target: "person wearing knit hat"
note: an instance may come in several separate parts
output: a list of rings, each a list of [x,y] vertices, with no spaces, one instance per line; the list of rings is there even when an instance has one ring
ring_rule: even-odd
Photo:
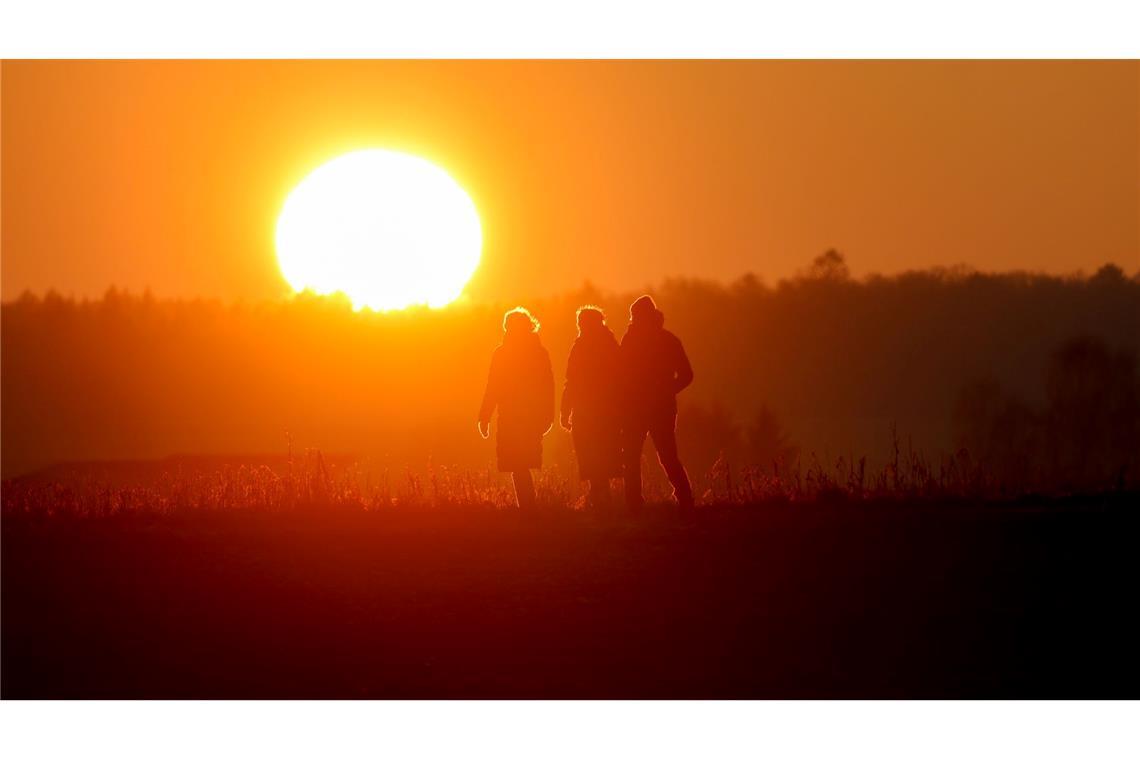
[[[676,394],[692,383],[694,374],[681,342],[672,332],[664,329],[664,316],[649,295],[643,295],[630,306],[630,325],[621,342],[621,359],[625,400],[624,433],[624,474],[627,506],[635,512],[643,505],[641,477],[641,453],[647,436],[652,437],[660,463],[673,487],[673,495],[682,511],[687,511],[694,505],[691,484],[677,451],[676,430],[677,407]]]

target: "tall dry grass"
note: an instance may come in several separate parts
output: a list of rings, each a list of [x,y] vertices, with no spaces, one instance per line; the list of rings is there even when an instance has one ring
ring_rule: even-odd
[[[299,457],[290,457],[283,472],[267,466],[223,466],[212,472],[167,471],[148,485],[116,485],[94,476],[49,480],[22,477],[2,483],[2,517],[65,517],[98,518],[132,514],[169,515],[243,511],[269,513],[300,512],[365,512],[433,510],[484,511],[514,509],[510,479],[490,468],[477,470],[429,465],[422,474],[411,470],[370,472],[355,464],[340,466],[329,464],[320,451],[307,451]],[[871,471],[866,457],[842,456],[827,462],[810,453],[791,462],[737,463],[722,454],[706,472],[692,473],[699,506],[812,504],[822,502],[873,502],[1002,501],[1043,494],[1040,489],[1013,487],[964,450],[932,460],[893,434],[893,456],[885,466]],[[548,510],[580,510],[586,506],[585,491],[574,475],[556,466],[543,469],[535,480],[541,508]],[[646,463],[646,496],[651,502],[668,503],[670,487],[653,463]],[[614,481],[615,502],[620,501],[620,481]]]

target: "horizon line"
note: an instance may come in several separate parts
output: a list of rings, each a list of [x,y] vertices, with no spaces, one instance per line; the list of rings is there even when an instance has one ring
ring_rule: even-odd
[[[466,292],[444,307],[430,307],[426,304],[414,304],[398,309],[378,310],[365,307],[355,310],[377,312],[423,309],[440,310],[453,306],[498,305],[519,300],[550,300],[589,291],[596,296],[626,296],[634,292],[649,293],[677,284],[694,284],[726,288],[746,284],[766,289],[776,289],[786,284],[824,280],[861,285],[887,280],[899,280],[917,275],[935,276],[952,281],[974,277],[1013,277],[1085,282],[1115,271],[1125,280],[1140,282],[1140,266],[1131,274],[1121,265],[1110,259],[1092,272],[1080,269],[1059,273],[1027,269],[985,270],[963,263],[904,269],[888,274],[872,272],[857,276],[844,271],[832,274],[813,272],[810,266],[771,281],[748,269],[732,279],[683,274],[662,276],[655,284],[647,283],[637,287],[612,287],[599,285],[589,278],[560,291],[518,296],[475,297]],[[69,292],[65,293],[52,286],[42,290],[23,288],[17,296],[0,298],[0,305],[14,305],[26,300],[44,301],[53,298],[76,303],[105,302],[109,296],[174,303],[212,302],[226,305],[287,303],[300,299],[336,302],[350,300],[342,291],[320,294],[308,289],[274,296],[226,296],[215,294],[179,295],[157,294],[149,285],[137,290],[111,283],[99,294]],[[837,263],[845,269],[846,265],[841,256]],[[822,256],[812,263],[818,264]]]

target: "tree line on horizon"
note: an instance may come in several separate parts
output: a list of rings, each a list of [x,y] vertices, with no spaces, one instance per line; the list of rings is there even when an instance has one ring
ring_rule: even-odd
[[[679,440],[691,469],[700,472],[726,461],[772,468],[805,457],[887,462],[897,435],[931,456],[958,455],[962,449],[1017,484],[1135,482],[1139,272],[1131,276],[1112,264],[1087,277],[940,269],[853,279],[841,254],[829,250],[799,275],[770,286],[750,274],[730,284],[673,278],[649,290],[690,353],[697,380],[680,398]],[[204,299],[173,301],[111,289],[98,301],[27,294],[2,306],[3,475],[10,478],[59,461],[156,457],[185,453],[234,454],[284,451],[287,438],[300,446],[359,455],[378,467],[439,463],[482,468],[493,454],[474,432],[473,422],[491,351],[498,342],[503,304],[460,304],[448,309],[378,313],[353,311],[345,300],[304,295],[282,302],[228,304]],[[525,302],[539,320],[560,383],[579,305],[601,305],[619,338],[626,326],[628,305],[640,292],[608,293],[586,285],[560,296]],[[547,462],[570,469],[569,438],[556,429],[547,437]]]

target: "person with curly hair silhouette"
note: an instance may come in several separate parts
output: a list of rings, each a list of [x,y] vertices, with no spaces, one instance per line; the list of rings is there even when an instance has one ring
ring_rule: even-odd
[[[517,506],[522,509],[532,509],[536,503],[536,494],[530,470],[540,468],[542,463],[542,439],[552,426],[554,418],[554,382],[549,354],[539,340],[539,322],[525,308],[519,307],[506,312],[503,319],[504,336],[501,345],[493,353],[489,375],[478,417],[478,429],[483,438],[489,437],[492,415],[498,410],[496,445],[498,470],[512,474]]]

